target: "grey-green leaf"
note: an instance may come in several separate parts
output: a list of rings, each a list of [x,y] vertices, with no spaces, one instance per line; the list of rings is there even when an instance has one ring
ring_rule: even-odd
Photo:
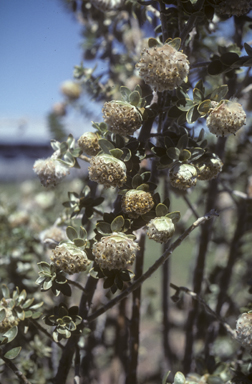
[[[81,238],[77,238],[73,240],[73,241],[75,245],[75,246],[80,247],[81,247],[85,246],[86,242],[82,239]]]
[[[5,332],[3,336],[7,337],[8,339],[8,343],[12,341],[17,335],[18,334],[18,330],[17,326],[15,326],[9,329],[9,330]]]
[[[110,154],[116,158],[119,159],[122,157],[123,153],[124,152],[120,149],[117,148],[109,150]]]
[[[175,211],[173,212],[172,212],[166,215],[166,217],[170,218],[173,222],[173,223],[177,223],[180,219],[181,216],[179,211]]]
[[[156,207],[156,211],[155,209],[157,217],[159,217],[167,215],[169,211],[166,205],[162,204],[163,203],[159,203]]]
[[[99,139],[99,144],[103,152],[107,154],[110,154],[110,150],[114,149],[115,148],[113,144],[107,140],[105,139]]]
[[[129,99],[130,104],[135,105],[133,106],[138,106],[140,101],[141,97],[138,91],[134,91],[130,94]]]
[[[124,225],[124,220],[123,216],[118,216],[112,221],[111,226],[112,233],[113,232],[118,232],[122,231],[122,229]]]
[[[189,135],[185,134],[181,136],[177,144],[177,148],[181,150],[186,148],[188,144],[188,136]]]
[[[7,359],[11,360],[16,358],[19,354],[22,348],[23,347],[16,347],[12,349],[5,353],[4,357]]]
[[[223,85],[217,88],[211,93],[210,98],[210,99],[218,102],[225,98],[226,95],[228,91],[228,87],[227,85]]]
[[[180,152],[179,148],[175,147],[171,147],[167,149],[166,153],[169,158],[174,160],[178,160],[179,158]]]
[[[73,241],[74,239],[78,237],[77,231],[75,230],[76,229],[70,226],[68,226],[66,230],[67,238],[68,236],[69,240]]]

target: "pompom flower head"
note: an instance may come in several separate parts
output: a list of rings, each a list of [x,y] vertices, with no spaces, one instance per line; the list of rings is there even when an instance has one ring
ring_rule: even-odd
[[[123,212],[127,214],[131,218],[137,218],[142,215],[143,215],[151,210],[154,205],[153,197],[152,197],[151,193],[142,190],[132,189],[128,191],[127,191],[122,200],[122,208]]]
[[[227,100],[220,104],[216,102],[212,101],[213,108],[211,108],[208,116],[206,122],[210,132],[218,136],[226,136],[230,134],[235,134],[242,126],[246,124],[246,114],[242,107],[239,103],[234,100]]]
[[[240,315],[237,321],[236,326],[237,340],[246,348],[251,350],[252,348],[252,313],[250,312],[248,313],[244,313]]]
[[[61,91],[63,95],[64,95],[71,100],[75,100],[79,98],[81,94],[81,86],[77,83],[74,82],[70,80],[66,80],[61,86]]]
[[[128,265],[133,263],[135,259],[136,252],[139,248],[137,243],[133,240],[122,233],[118,233],[114,232],[109,236],[104,237],[98,242],[94,244],[92,251],[95,257],[95,261],[101,269],[109,269],[107,270],[119,269],[117,270],[125,269]]]
[[[69,174],[69,168],[63,164],[55,158],[51,157],[52,158],[43,159],[39,159],[35,161],[33,168],[34,171],[38,176],[40,180],[42,185],[46,187],[56,186],[65,176]]]
[[[141,127],[143,121],[142,114],[144,110],[143,105],[144,107],[145,102],[142,98],[142,93],[141,88],[138,84],[132,93],[127,87],[121,87],[121,94],[124,101],[120,101],[116,100],[105,103],[103,109],[102,108],[104,120],[108,127],[108,130],[114,133],[117,133],[123,136],[132,135],[137,130]]]
[[[159,44],[155,39],[149,39],[149,48],[144,48],[141,54],[141,60],[135,65],[139,70],[140,77],[144,80],[146,84],[150,85],[154,91],[158,91],[160,92],[168,90],[174,90],[184,82],[189,72],[189,62],[186,55],[178,51],[180,44],[180,39],[169,40],[163,45]]]
[[[197,169],[198,173],[198,179],[201,180],[210,180],[217,177],[217,176],[222,170],[223,164],[221,160],[216,154],[212,153],[209,153],[204,155],[196,161],[194,165]]]
[[[91,158],[90,162],[90,166],[88,169],[89,173],[89,177],[91,180],[104,185],[106,187],[121,187],[125,183],[127,178],[126,175],[126,167],[123,161],[112,156],[107,154],[102,154]]]
[[[147,236],[155,241],[159,243],[164,243],[168,241],[168,239],[172,237],[175,231],[175,226],[172,220],[168,217],[162,216],[164,217],[157,217],[151,220],[147,225],[148,230],[147,231]]]
[[[74,227],[68,226],[66,232],[69,242],[58,245],[52,252],[51,260],[56,267],[61,270],[69,274],[72,274],[84,271],[86,270],[90,263],[90,262],[85,251],[85,248],[89,243],[87,239],[87,234],[86,230],[82,227],[80,227],[80,231],[79,237],[77,232]]]
[[[175,163],[170,170],[169,174],[170,182],[173,187],[186,190],[187,189],[191,187],[196,185],[197,181],[197,170],[194,165],[185,163]]]
[[[93,156],[97,155],[100,150],[99,142],[99,138],[100,138],[99,134],[95,132],[85,132],[78,140],[78,145],[83,151],[83,152],[89,156]]]

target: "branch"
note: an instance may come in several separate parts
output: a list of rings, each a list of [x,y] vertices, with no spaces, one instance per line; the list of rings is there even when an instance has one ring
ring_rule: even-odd
[[[172,253],[196,228],[215,216],[219,216],[218,215],[215,210],[212,210],[204,216],[199,218],[173,243],[171,245],[161,256],[146,272],[119,295],[107,303],[107,304],[96,311],[91,315],[87,317],[86,322],[89,323],[93,321],[98,317],[116,304],[136,289],[157,270],[169,257]]]
[[[63,351],[64,347],[60,342],[56,342],[53,338],[51,334],[41,325],[35,320],[30,318],[29,321],[38,329],[42,332],[48,337],[57,345],[58,345]]]
[[[14,373],[17,376],[21,383],[26,384],[31,384],[21,371],[19,370],[18,369],[14,363],[10,360],[4,357],[0,351],[0,357],[6,364]]]
[[[224,319],[211,309],[205,301],[197,294],[186,287],[179,287],[174,284],[172,284],[171,282],[170,287],[176,290],[178,295],[180,291],[182,291],[189,295],[201,305],[203,306],[206,312],[207,313],[214,317],[216,320],[222,324],[230,335],[235,339],[237,338],[236,333],[236,331],[231,328],[224,320]]]
[[[186,39],[193,28],[196,22],[199,15],[199,13],[204,4],[205,0],[198,0],[194,8],[195,8],[195,13],[192,14],[189,18],[187,22],[187,23],[182,31],[180,36],[181,40],[181,48],[183,49],[185,42]]]
[[[84,292],[85,292],[87,293],[85,289],[82,285],[75,281],[67,279],[67,283],[72,284],[74,286],[75,286]]]
[[[132,312],[130,324],[130,330],[129,351],[128,366],[127,373],[126,384],[137,384],[137,369],[138,361],[139,339],[140,317],[141,293],[141,285],[133,293]],[[139,250],[136,258],[135,273],[135,279],[141,277],[143,272],[144,253],[145,247],[145,235],[142,231],[139,243],[140,250]]]

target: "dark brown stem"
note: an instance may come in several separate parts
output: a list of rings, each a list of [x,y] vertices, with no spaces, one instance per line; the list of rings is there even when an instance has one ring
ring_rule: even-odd
[[[31,384],[30,382],[24,375],[16,366],[12,361],[4,357],[0,351],[0,357],[5,363],[13,372],[18,378],[22,384]]]
[[[84,287],[82,285],[75,281],[67,279],[67,283],[68,283],[78,288],[84,292],[86,292]]]
[[[211,309],[208,305],[201,297],[201,296],[192,291],[186,287],[179,287],[174,284],[171,283],[170,286],[177,291],[182,291],[191,296],[193,300],[197,301],[204,309],[206,313],[210,314],[212,316],[220,323],[224,326],[229,334],[234,338],[236,338],[236,331],[231,328],[225,321],[225,320],[221,318],[218,314]]]
[[[213,210],[212,210],[204,216],[195,221],[177,240],[170,245],[170,246],[151,267],[139,278],[119,295],[107,303],[107,304],[96,311],[91,315],[87,317],[86,321],[89,323],[93,321],[102,314],[111,308],[120,301],[126,297],[132,292],[136,289],[157,270],[169,257],[173,252],[190,234],[192,232],[198,227],[210,219],[219,215]]]
[[[193,290],[196,294],[200,294],[204,273],[206,256],[211,233],[212,225],[212,221],[208,221],[203,224],[201,228],[201,232],[198,253],[193,278]],[[191,367],[193,350],[194,337],[194,333],[193,331],[198,312],[198,303],[199,302],[195,301],[191,310],[189,313],[186,325],[186,340],[184,356],[184,372],[185,374],[189,372]],[[218,189],[218,179],[215,179],[209,182],[208,194],[207,198],[206,209],[209,210],[215,206],[217,193]],[[221,158],[223,157],[224,149],[226,141],[221,138],[217,141],[216,150],[216,154]]]
[[[244,233],[246,223],[247,205],[247,200],[241,200],[238,209],[238,217],[237,222],[236,229],[234,233],[232,241],[230,245],[230,249],[227,264],[221,275],[219,285],[220,289],[217,301],[216,312],[219,316],[222,306],[224,303],[227,296],[227,292],[230,282],[232,276],[232,272],[234,265],[236,261],[239,257],[239,253],[240,241]]]
[[[60,342],[56,342],[53,338],[52,335],[35,320],[33,319],[29,319],[29,321],[37,328],[35,329],[39,329],[42,332],[53,341],[57,345],[58,345],[63,351],[64,347]]]
[[[139,339],[140,317],[141,290],[141,284],[137,289],[133,291],[132,299],[132,313],[130,325],[130,334],[129,357],[129,362],[126,380],[126,384],[137,384],[137,369],[138,361]],[[137,254],[135,268],[135,280],[142,276],[143,270],[144,255],[145,245],[145,235],[146,234],[142,233],[140,238],[139,245],[140,249]]]
[[[78,335],[72,335],[69,339],[63,351],[56,376],[54,380],[54,384],[65,384],[69,371],[71,367],[72,361],[78,341],[79,337]],[[92,298],[95,291],[98,280],[95,279],[90,275],[85,286],[85,291],[82,295],[79,308],[79,315],[85,320],[90,309],[91,305]],[[85,293],[88,292],[88,294]]]
[[[195,8],[195,13],[192,14],[189,18],[187,22],[187,23],[182,31],[180,36],[181,40],[181,49],[184,49],[185,42],[189,34],[192,30],[196,23],[198,16],[198,12],[200,11],[204,4],[205,0],[198,0],[198,1],[195,5],[194,10]]]

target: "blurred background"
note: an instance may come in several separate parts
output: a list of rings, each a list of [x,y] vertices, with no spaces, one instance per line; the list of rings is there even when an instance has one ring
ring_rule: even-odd
[[[33,175],[32,165],[36,158],[51,156],[50,139],[54,137],[49,127],[48,116],[56,104],[63,99],[60,90],[60,86],[65,80],[72,79],[73,65],[79,65],[82,59],[81,40],[81,26],[63,2],[59,0],[22,0],[0,1],[0,48],[1,52],[0,95],[0,180],[22,180]],[[82,116],[72,109],[63,120],[66,133],[71,133],[78,138],[83,132],[90,129],[90,119]],[[90,103],[87,108],[93,108]],[[97,113],[93,111],[94,117]]]

